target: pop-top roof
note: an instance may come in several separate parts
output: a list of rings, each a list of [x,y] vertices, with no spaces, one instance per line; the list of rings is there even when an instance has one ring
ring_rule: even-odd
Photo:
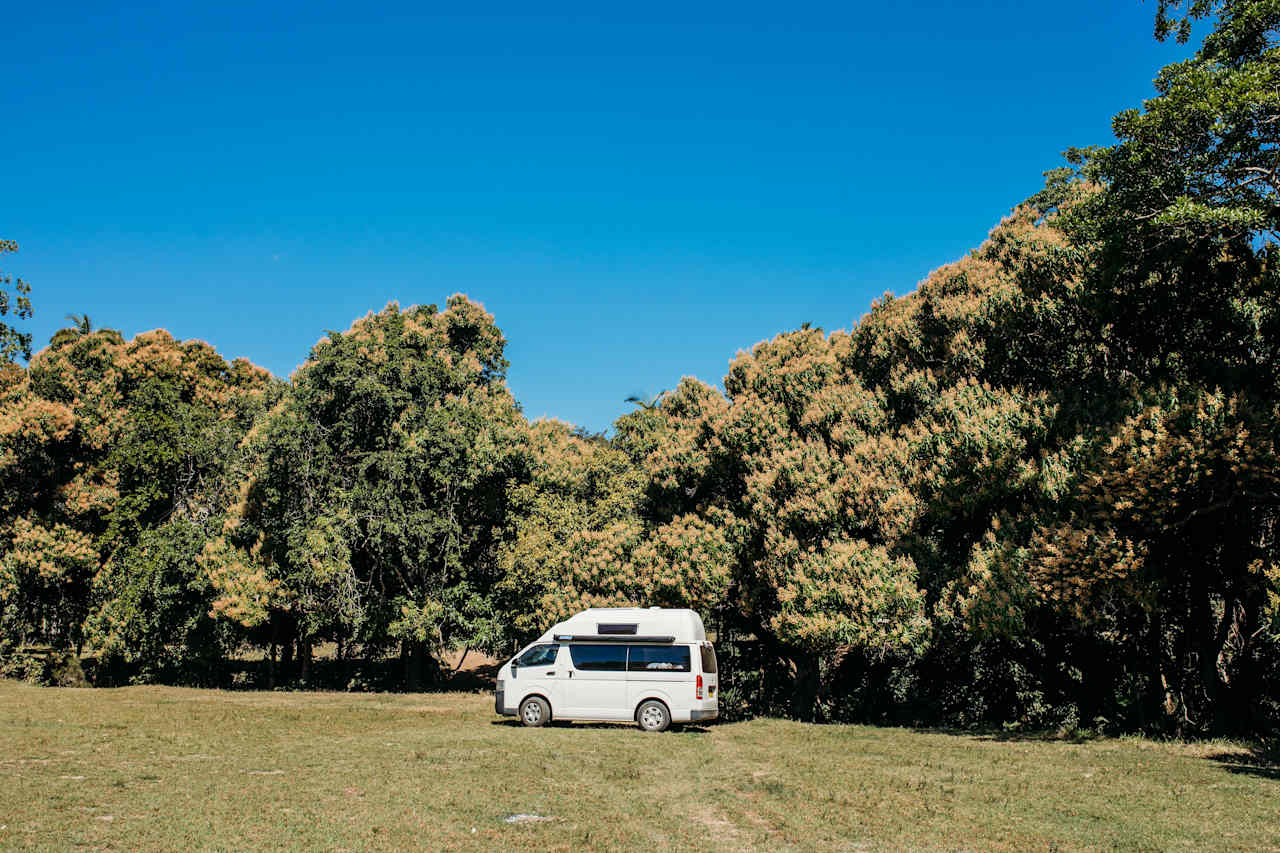
[[[562,637],[571,637],[580,642],[653,642],[659,636],[667,642],[683,643],[704,641],[706,637],[702,620],[696,612],[686,609],[642,608],[591,608],[555,625],[542,636],[541,641],[550,642]]]

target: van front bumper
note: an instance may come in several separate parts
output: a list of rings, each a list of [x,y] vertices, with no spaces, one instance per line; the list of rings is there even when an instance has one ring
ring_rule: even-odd
[[[495,700],[494,709],[496,714],[507,716],[514,716],[516,712],[510,712],[505,709],[504,698],[504,691],[498,688],[495,692]]]

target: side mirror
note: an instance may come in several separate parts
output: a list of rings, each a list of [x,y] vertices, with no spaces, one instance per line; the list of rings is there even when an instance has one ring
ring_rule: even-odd
[[[518,663],[513,659],[510,665],[511,676],[513,680],[517,678],[518,668]]]

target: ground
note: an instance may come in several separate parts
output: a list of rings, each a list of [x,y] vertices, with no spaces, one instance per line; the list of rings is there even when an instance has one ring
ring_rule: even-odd
[[[1280,772],[1252,750],[1228,744],[1171,744],[1132,739],[1065,742],[855,726],[819,726],[767,719],[659,734],[613,725],[524,729],[492,715],[492,696],[477,693],[387,694],[228,692],[158,687],[53,690],[0,681],[0,848],[226,849],[664,850],[948,850],[1195,849],[1280,850]]]

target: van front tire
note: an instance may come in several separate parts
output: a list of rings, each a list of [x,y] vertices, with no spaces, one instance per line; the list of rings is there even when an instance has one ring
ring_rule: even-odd
[[[671,718],[670,713],[664,703],[654,700],[648,700],[640,705],[637,711],[636,719],[642,729],[651,732],[663,732],[671,725]]]
[[[542,698],[534,696],[526,698],[519,706],[519,716],[523,724],[528,727],[544,727],[551,721],[551,710],[549,704]]]

